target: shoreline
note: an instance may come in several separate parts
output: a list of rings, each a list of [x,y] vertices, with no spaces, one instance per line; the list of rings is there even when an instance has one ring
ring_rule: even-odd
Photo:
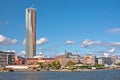
[[[100,71],[113,70],[120,70],[120,69],[98,69],[94,70],[88,69],[84,69],[82,70],[72,70],[74,71],[68,70],[53,70],[49,71],[43,70],[39,71],[31,70],[15,70],[11,71],[3,70],[5,71],[0,71],[0,73],[5,72],[80,72],[93,71]]]

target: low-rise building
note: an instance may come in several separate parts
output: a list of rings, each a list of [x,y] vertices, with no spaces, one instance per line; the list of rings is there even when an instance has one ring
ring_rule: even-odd
[[[65,53],[65,54],[57,56],[56,58],[55,56],[55,61],[59,61],[60,62],[62,67],[65,67],[68,62],[71,61],[75,63],[79,63],[80,61],[80,56],[75,54],[69,53]]]
[[[98,59],[98,64],[102,64],[110,66],[111,65],[115,63],[113,62],[111,57],[101,57],[99,58]]]
[[[21,57],[16,55],[15,58],[15,65],[24,65],[26,60],[25,58]]]
[[[0,65],[4,66],[9,65],[15,64],[15,53],[13,52],[6,52],[0,51]]]
[[[115,65],[116,64],[120,63],[120,57],[117,57],[115,61]]]
[[[103,59],[99,58],[98,59],[98,64],[104,64]]]
[[[54,60],[54,58],[43,58],[39,57],[41,58],[27,58],[26,60],[26,64],[29,64],[27,65],[32,64],[38,64],[36,63],[41,62],[45,64],[51,64]]]

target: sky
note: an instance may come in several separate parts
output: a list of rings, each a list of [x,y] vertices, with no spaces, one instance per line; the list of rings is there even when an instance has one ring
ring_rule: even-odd
[[[17,55],[24,56],[25,52],[25,45],[24,41],[26,36],[25,16],[25,12],[26,8],[30,8],[31,7],[36,8],[37,13],[36,20],[36,44],[37,42],[36,48],[37,54],[44,54],[48,56],[54,56],[59,55],[65,52],[66,51],[76,53],[82,55],[91,53],[97,55],[103,55],[104,53],[115,54],[119,55],[120,53],[120,36],[119,38],[120,32],[120,0],[11,0],[0,0],[0,50],[3,51],[14,51]]]

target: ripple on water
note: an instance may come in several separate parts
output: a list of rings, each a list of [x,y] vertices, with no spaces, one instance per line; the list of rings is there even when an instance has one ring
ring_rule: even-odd
[[[120,80],[120,75],[119,77],[120,73],[120,70],[107,70],[105,71],[93,71],[77,72],[10,72],[0,73],[0,80]]]

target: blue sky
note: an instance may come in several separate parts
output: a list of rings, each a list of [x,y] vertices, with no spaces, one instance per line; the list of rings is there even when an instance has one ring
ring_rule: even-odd
[[[26,30],[25,25],[25,9],[30,7],[33,5],[35,9],[36,7],[37,13],[37,17],[36,15],[37,21],[36,31],[37,37],[37,47],[36,49],[37,53],[42,53],[47,55],[54,56],[62,53],[66,50],[70,52],[74,52],[80,54],[84,54],[91,53],[98,54],[109,53],[112,49],[114,54],[119,54],[120,52],[119,47],[120,49],[120,36],[119,38],[120,32],[120,0],[11,0],[0,0],[0,50],[6,51],[13,50],[19,55],[23,55],[23,54],[25,50],[25,46],[23,42],[25,38],[25,34]]]

